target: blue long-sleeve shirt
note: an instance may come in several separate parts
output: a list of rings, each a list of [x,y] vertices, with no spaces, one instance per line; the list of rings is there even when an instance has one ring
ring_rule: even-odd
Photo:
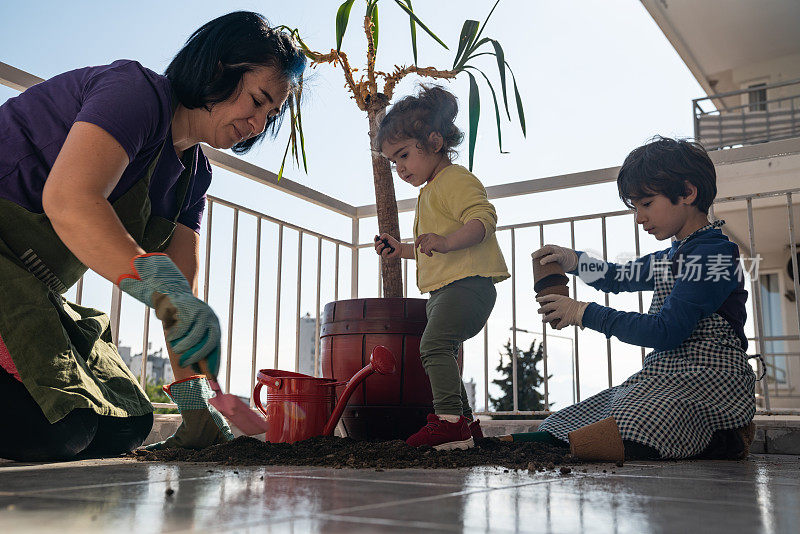
[[[654,290],[654,270],[671,267],[666,263],[674,259],[675,284],[659,312],[654,315],[620,311],[594,303],[589,304],[583,314],[583,326],[603,333],[608,337],[614,336],[625,342],[661,351],[677,348],[694,330],[700,320],[717,311],[731,326],[746,349],[747,341],[744,332],[747,293],[744,289],[743,278],[739,264],[739,249],[718,229],[712,228],[695,235],[678,250],[679,242],[675,243],[668,249],[644,256],[622,265],[607,262],[605,276],[588,284],[601,291],[613,293]],[[580,265],[569,274],[579,274]]]

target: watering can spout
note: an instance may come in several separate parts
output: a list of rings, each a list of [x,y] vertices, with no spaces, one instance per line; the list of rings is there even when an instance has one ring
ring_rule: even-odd
[[[331,416],[323,431],[323,435],[327,436],[332,434],[346,406],[349,399],[356,387],[367,377],[376,372],[380,374],[394,374],[396,370],[396,361],[391,351],[385,346],[378,345],[373,350],[370,357],[370,363],[355,374],[347,383],[345,389],[338,400]]]

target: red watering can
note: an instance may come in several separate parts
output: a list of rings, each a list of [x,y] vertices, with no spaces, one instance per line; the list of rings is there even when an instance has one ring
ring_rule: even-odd
[[[353,391],[366,378],[375,372],[382,374],[394,374],[396,367],[395,358],[389,349],[379,345],[374,348],[370,357],[370,363],[359,371],[347,382],[338,382],[333,379],[317,378],[302,374],[287,371],[266,369],[259,371],[253,394],[256,406],[266,418],[268,426],[266,433],[265,440],[272,443],[285,442],[290,443],[318,436],[332,434]],[[337,404],[335,394],[335,387],[347,384]],[[262,404],[260,395],[262,386],[268,386],[266,403]]]

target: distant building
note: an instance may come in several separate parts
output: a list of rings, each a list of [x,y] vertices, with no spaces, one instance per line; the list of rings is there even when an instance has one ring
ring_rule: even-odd
[[[147,383],[170,383],[174,381],[174,376],[169,359],[163,355],[163,348],[153,352],[151,342],[148,346],[146,374]],[[119,346],[119,352],[123,360],[130,370],[137,378],[141,375],[142,363],[142,353],[138,353],[131,356],[131,348],[126,346]]]
[[[476,387],[477,385],[472,377],[469,382],[464,382],[465,391],[466,391],[470,406],[473,410],[477,410],[476,403]]]
[[[299,368],[297,372],[313,376],[315,375],[314,369],[315,357],[315,352],[319,343],[316,330],[316,318],[307,313],[305,316],[300,317],[299,338]]]

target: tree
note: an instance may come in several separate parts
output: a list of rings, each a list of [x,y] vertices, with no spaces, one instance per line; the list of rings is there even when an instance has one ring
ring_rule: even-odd
[[[493,98],[499,146],[502,153],[501,114],[495,90],[486,74],[473,64],[478,57],[494,56],[499,73],[501,92],[507,118],[511,120],[508,103],[506,69],[511,75],[518,117],[522,133],[526,134],[524,113],[514,74],[504,57],[503,49],[498,41],[481,35],[499,0],[495,2],[483,25],[474,20],[466,20],[463,25],[453,65],[449,70],[417,66],[417,25],[443,47],[449,49],[414,13],[411,0],[393,0],[409,19],[411,44],[414,64],[410,66],[396,66],[390,74],[376,70],[379,31],[378,0],[367,0],[363,26],[367,42],[366,69],[358,81],[353,76],[358,69],[352,68],[345,52],[341,50],[342,40],[347,29],[350,13],[355,0],[345,0],[339,7],[336,17],[336,48],[327,53],[315,52],[304,42],[297,29],[283,28],[290,31],[312,63],[312,67],[328,63],[342,67],[347,87],[359,109],[367,113],[379,233],[388,233],[399,239],[400,235],[395,193],[389,162],[381,156],[375,142],[379,125],[392,98],[394,89],[399,81],[410,74],[437,79],[452,79],[465,72],[469,79],[469,168],[472,169],[480,112],[479,87],[473,72],[481,75],[490,89]],[[284,163],[290,147],[294,158],[298,165],[302,156],[303,168],[307,170],[300,109],[300,90],[296,102],[290,101],[291,132],[284,156]],[[384,295],[388,297],[402,297],[402,277],[400,259],[382,260],[382,274]],[[383,88],[379,89],[378,80],[383,79]],[[284,171],[282,163],[279,175]]]
[[[537,366],[543,357],[543,347],[541,343],[535,349],[535,339],[527,351],[517,350],[518,409],[522,411],[535,411],[548,409],[545,405],[543,395],[536,389],[543,384],[543,376],[539,374]],[[503,396],[497,398],[489,396],[493,406],[498,411],[513,411],[513,388],[512,349],[510,339],[504,346],[505,354],[500,353],[500,360],[496,370],[505,377],[491,381],[503,391]],[[504,364],[504,356],[508,356],[508,363]]]
[[[164,384],[163,382],[153,383],[155,382],[147,382],[145,386],[145,391],[151,402],[170,403],[173,402],[162,389]],[[172,414],[180,412],[177,409],[163,408],[155,408],[154,413]]]

